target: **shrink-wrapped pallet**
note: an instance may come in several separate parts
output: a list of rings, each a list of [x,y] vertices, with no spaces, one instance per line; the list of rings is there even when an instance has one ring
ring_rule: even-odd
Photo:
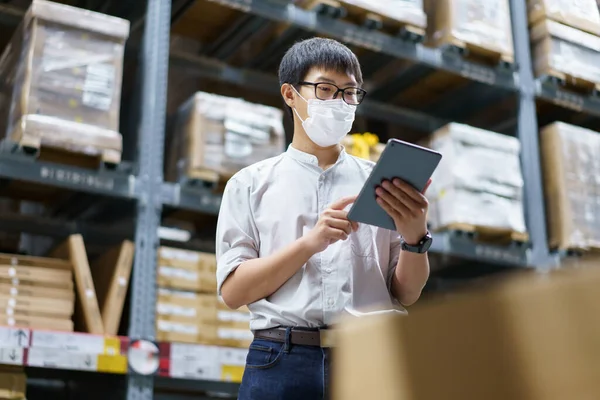
[[[550,19],[583,31],[585,31],[596,35],[600,35],[600,14],[596,0],[528,0],[528,11],[530,24],[534,25],[543,19]]]
[[[167,174],[170,179],[175,180],[186,178],[210,181],[217,181],[223,177],[227,178],[246,166],[277,155],[284,151],[285,143],[282,110],[272,107],[252,103],[239,99],[202,92],[198,92],[182,106],[178,112],[171,148]]]
[[[432,179],[432,184],[427,193],[431,201],[430,219],[433,229],[440,230],[460,224],[466,224],[478,227],[504,229],[516,232],[526,232],[522,200],[523,180],[519,159],[520,148],[519,139],[457,123],[452,123],[436,131],[430,143],[430,147],[442,153],[443,157]]]
[[[481,56],[485,56],[507,62],[512,63],[514,58],[510,9],[508,0],[425,0],[425,11],[428,17],[427,30],[429,43],[437,47],[445,45],[454,45]]]
[[[119,131],[119,118],[124,49],[125,42],[129,33],[129,21],[64,5],[41,0],[34,0],[25,17],[0,59],[0,79],[10,95],[1,100],[3,107],[2,129],[11,140],[27,146],[38,147],[42,144],[82,153],[99,154],[105,149],[114,150],[120,156],[122,141]]]
[[[600,249],[600,134],[587,129],[558,122],[543,128],[540,135],[546,204],[548,222],[549,244],[551,248],[584,250],[589,249]]]
[[[531,39],[533,44],[532,51],[535,76],[552,76],[562,79],[567,83],[592,89],[600,83],[600,37],[590,34],[555,21],[546,19],[539,22],[531,28]]]

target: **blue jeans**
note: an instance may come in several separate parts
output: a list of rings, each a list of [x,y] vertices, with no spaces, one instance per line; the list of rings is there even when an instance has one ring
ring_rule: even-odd
[[[240,388],[238,400],[319,400],[328,399],[330,350],[314,346],[293,345],[289,343],[290,332],[288,328],[285,343],[259,339],[255,339],[250,346],[244,374]]]

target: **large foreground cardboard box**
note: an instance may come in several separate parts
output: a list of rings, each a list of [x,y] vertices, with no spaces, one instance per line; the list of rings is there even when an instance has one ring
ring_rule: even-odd
[[[334,399],[339,400],[371,399],[384,400],[540,400],[597,399],[600,393],[600,293],[600,261],[595,266],[559,271],[545,275],[526,274],[469,292],[442,297],[415,308],[408,317],[384,316],[348,321],[346,326],[340,330],[332,368],[334,372]]]

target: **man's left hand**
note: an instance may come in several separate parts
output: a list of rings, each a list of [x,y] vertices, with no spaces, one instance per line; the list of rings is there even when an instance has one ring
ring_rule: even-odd
[[[392,181],[383,181],[381,186],[376,188],[377,200],[378,204],[393,218],[397,230],[408,244],[415,245],[427,234],[427,215],[429,204],[427,199],[424,195],[431,183],[431,178],[422,193],[408,184],[396,178]]]

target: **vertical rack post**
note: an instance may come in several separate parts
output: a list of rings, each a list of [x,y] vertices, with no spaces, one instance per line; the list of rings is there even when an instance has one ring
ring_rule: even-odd
[[[545,213],[545,205],[543,193],[538,126],[535,99],[536,85],[533,74],[528,26],[527,8],[524,0],[510,0],[514,48],[519,77],[518,82],[519,95],[518,110],[518,135],[521,145],[521,162],[524,179],[524,201],[526,222],[532,246],[531,263],[536,267],[540,268],[547,267],[551,260],[548,246]]]
[[[141,86],[138,99],[140,104],[138,132],[138,176],[139,180],[136,228],[135,236],[136,250],[131,289],[131,304],[129,336],[132,340],[140,339],[155,341],[155,317],[154,306],[156,299],[156,253],[159,242],[158,233],[162,209],[161,190],[163,182],[163,165],[169,52],[170,30],[171,0],[147,0],[147,6],[139,69]],[[153,376],[132,374],[128,377],[127,392],[127,400],[151,400],[153,396]]]

